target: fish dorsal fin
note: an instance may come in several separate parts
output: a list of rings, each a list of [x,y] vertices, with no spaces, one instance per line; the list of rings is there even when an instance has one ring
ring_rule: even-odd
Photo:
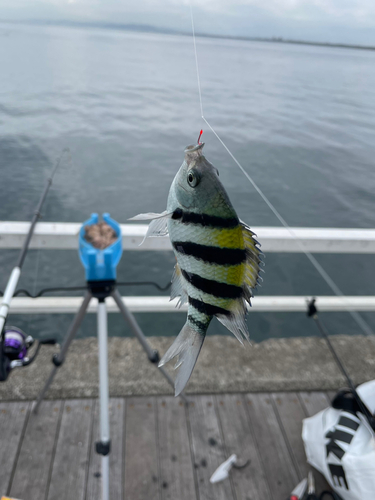
[[[169,213],[165,211],[160,214],[154,213],[139,214],[129,219],[130,220],[152,220],[148,227],[147,233],[146,234],[140,245],[142,245],[147,237],[155,237],[164,236],[168,235],[168,230],[167,223],[168,219],[172,217],[172,213],[173,212]]]
[[[263,254],[260,249],[260,243],[254,238],[255,234],[251,230],[243,221],[240,221],[246,252],[246,257],[245,280],[244,286],[245,292],[245,298],[250,304],[250,299],[253,295],[252,291],[263,280],[260,276]]]
[[[176,306],[178,308],[188,301],[188,297],[186,289],[186,283],[182,275],[181,270],[177,262],[173,272],[171,290],[170,301],[177,297],[181,297],[180,298]]]
[[[234,302],[229,315],[217,315],[218,320],[230,331],[231,331],[242,344],[244,339],[249,341],[249,335],[246,323],[246,317],[247,307],[251,305],[250,301],[253,296],[253,291],[262,279],[260,275],[262,260],[261,258],[263,255],[259,248],[260,244],[255,238],[255,234],[251,230],[244,222],[240,221],[246,253],[245,271],[244,280],[242,287],[244,292],[243,296]]]

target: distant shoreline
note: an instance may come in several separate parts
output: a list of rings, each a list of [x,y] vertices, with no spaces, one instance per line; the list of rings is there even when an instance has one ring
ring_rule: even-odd
[[[1,23],[35,25],[54,26],[60,26],[78,28],[94,28],[138,32],[160,34],[165,34],[179,36],[192,36],[191,33],[156,27],[155,26],[130,24],[92,22],[85,22],[62,20],[63,21],[42,20],[16,21],[12,20],[0,20]],[[375,46],[340,43],[322,42],[288,39],[281,37],[258,37],[236,36],[216,34],[196,33],[196,37],[219,39],[239,40],[243,41],[256,42],[279,43],[288,44],[314,46],[334,48],[346,48],[360,50],[366,50],[375,51]]]
[[[217,38],[221,38],[238,40],[249,41],[256,41],[274,43],[294,44],[298,45],[319,46],[323,47],[342,48],[347,48],[361,50],[368,50],[375,51],[375,46],[356,45],[340,43],[320,42],[307,41],[299,40],[285,39],[281,37],[264,38],[260,37],[246,37],[236,36],[212,35],[200,34],[196,33],[196,36],[202,37]]]

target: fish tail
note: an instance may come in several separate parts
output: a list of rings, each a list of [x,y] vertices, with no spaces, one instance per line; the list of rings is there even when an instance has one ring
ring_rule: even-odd
[[[196,331],[188,322],[186,322],[180,333],[160,361],[158,366],[161,367],[175,357],[178,356],[175,368],[180,367],[175,382],[175,396],[178,396],[184,389],[190,377],[195,365],[206,335],[207,334]]]

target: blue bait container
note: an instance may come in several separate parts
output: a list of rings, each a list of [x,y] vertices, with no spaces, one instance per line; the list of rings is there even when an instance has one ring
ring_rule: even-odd
[[[85,239],[85,226],[93,225],[99,223],[99,218],[97,213],[93,213],[89,219],[83,223],[79,233],[79,253],[80,259],[85,269],[86,277],[86,281],[107,281],[116,280],[116,268],[121,258],[122,252],[122,241],[120,225],[116,221],[111,218],[109,213],[103,213],[103,221],[105,222],[115,230],[118,239],[108,247],[102,250],[94,247]]]

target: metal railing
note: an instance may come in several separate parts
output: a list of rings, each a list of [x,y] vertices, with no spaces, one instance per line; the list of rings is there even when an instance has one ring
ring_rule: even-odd
[[[298,243],[287,229],[278,227],[252,227],[262,245],[262,250],[266,253],[272,252],[289,253],[301,253],[301,242],[304,250],[313,253],[375,254],[375,229],[306,228],[290,228],[299,241]],[[78,250],[78,232],[81,227],[80,223],[44,223],[38,223],[29,248],[40,249],[55,249]],[[83,299],[79,297],[41,297],[37,299],[25,297],[14,297],[10,312],[19,314],[62,313],[75,313]],[[123,237],[123,247],[125,251],[172,251],[169,237],[149,238],[139,247],[147,231],[147,224],[122,224],[121,228]],[[328,296],[316,297],[316,304],[320,311],[375,311],[375,296],[348,296],[344,297]],[[306,303],[312,296],[258,296],[253,301],[253,307],[248,310],[252,312],[276,311],[289,312],[306,311]],[[186,306],[176,310],[176,301],[170,302],[168,296],[141,296],[133,297],[127,296],[122,298],[132,312],[186,312]],[[0,249],[20,249],[28,232],[29,222],[0,222]],[[108,298],[108,312],[118,312],[117,306]],[[88,312],[96,311],[94,302]]]
[[[314,253],[375,253],[375,229],[310,228],[290,228],[307,251]],[[78,249],[78,235],[81,223],[56,223],[38,222],[29,248],[56,249]],[[262,245],[262,251],[267,252],[278,252],[301,253],[301,248],[288,230],[282,227],[252,227]],[[122,224],[123,244],[123,250],[172,250],[169,237],[148,238],[140,248],[139,246],[147,231],[147,224]],[[0,249],[16,249],[21,248],[30,224],[25,222],[2,221],[0,225]]]

